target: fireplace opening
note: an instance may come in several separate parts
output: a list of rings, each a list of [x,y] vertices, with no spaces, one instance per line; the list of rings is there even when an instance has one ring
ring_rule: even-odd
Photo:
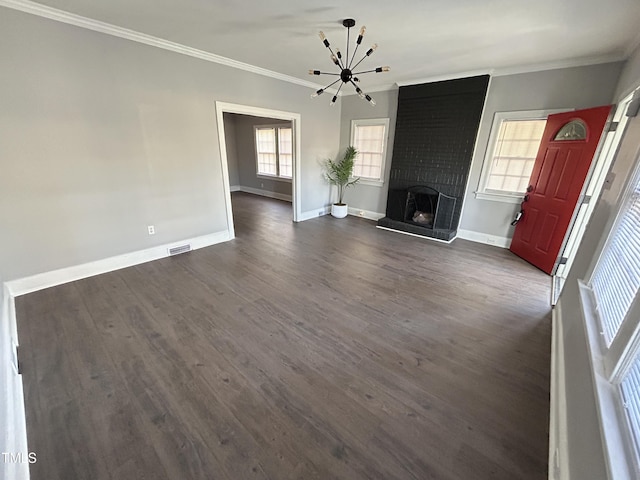
[[[380,226],[404,230],[417,234],[421,234],[441,239],[450,240],[455,234],[453,227],[454,214],[457,198],[446,195],[427,185],[416,185],[407,188],[390,190],[387,207],[387,216],[378,222]]]

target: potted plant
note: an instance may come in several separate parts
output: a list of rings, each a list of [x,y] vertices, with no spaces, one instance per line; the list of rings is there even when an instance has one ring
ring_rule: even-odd
[[[326,170],[325,177],[330,184],[337,186],[338,192],[338,202],[332,204],[331,211],[331,215],[337,218],[345,218],[349,210],[347,204],[343,202],[344,193],[346,188],[355,184],[359,181],[359,177],[352,179],[352,174],[354,165],[354,161],[358,151],[352,146],[348,146],[342,159],[335,161],[328,159],[325,166]]]

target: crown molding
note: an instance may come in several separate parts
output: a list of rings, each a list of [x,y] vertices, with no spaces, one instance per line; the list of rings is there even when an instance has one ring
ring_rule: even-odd
[[[493,70],[493,76],[503,76],[537,72],[541,71],[588,66],[593,65],[608,63],[625,61],[628,57],[622,53],[613,54],[564,60],[555,62],[551,62],[518,66],[513,67],[497,68]]]
[[[481,70],[477,70],[445,74],[422,78],[416,79],[407,80],[396,82],[399,87],[415,85],[426,83],[431,83],[436,82],[483,75],[492,75],[494,70],[488,69]]]
[[[542,71],[578,67],[624,61],[630,56],[624,53],[622,54],[615,54],[564,60],[562,61],[523,65],[519,66],[487,69],[446,74],[423,78],[401,81],[396,84],[399,86],[405,86],[442,81],[481,75],[489,75],[495,77],[537,72]],[[640,35],[636,41],[640,45]]]
[[[139,43],[159,48],[176,53],[227,66],[298,85],[315,89],[324,88],[318,84],[235,60],[157,37],[96,20],[47,6],[28,0],[0,0],[0,5],[15,10],[86,29]]]

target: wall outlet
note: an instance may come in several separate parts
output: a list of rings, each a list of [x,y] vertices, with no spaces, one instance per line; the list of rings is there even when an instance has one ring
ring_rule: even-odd
[[[360,217],[364,217],[364,211],[362,210],[361,209],[358,213],[358,214]]]
[[[148,228],[148,234],[150,235],[154,235],[155,233],[155,227],[153,225],[149,225]]]

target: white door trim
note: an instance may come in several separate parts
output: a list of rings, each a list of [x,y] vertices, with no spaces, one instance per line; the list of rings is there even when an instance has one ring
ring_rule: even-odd
[[[227,215],[227,226],[231,238],[235,238],[229,181],[228,166],[223,113],[232,113],[287,120],[291,121],[294,134],[294,148],[295,152],[293,166],[292,188],[293,222],[299,222],[301,217],[300,190],[301,128],[301,114],[290,112],[216,101],[216,110],[220,151],[223,177],[223,182]]]

